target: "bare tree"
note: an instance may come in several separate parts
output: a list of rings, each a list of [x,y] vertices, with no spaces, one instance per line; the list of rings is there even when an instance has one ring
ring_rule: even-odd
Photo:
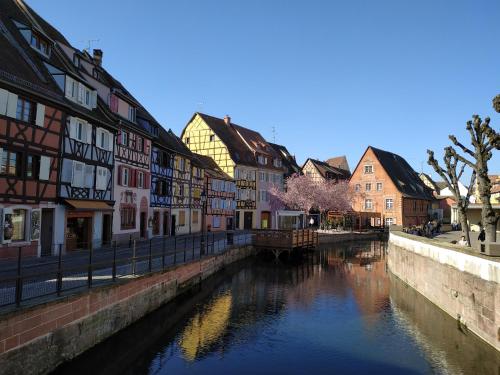
[[[471,245],[467,214],[467,210],[474,187],[476,177],[476,173],[473,169],[471,176],[470,182],[466,196],[462,196],[460,190],[459,182],[464,172],[466,165],[465,163],[459,163],[458,158],[454,156],[453,150],[451,146],[444,148],[445,153],[443,159],[445,165],[445,169],[440,166],[438,162],[434,157],[434,152],[430,150],[426,150],[429,156],[428,160],[428,164],[433,167],[436,173],[442,178],[453,195],[458,208],[459,220],[463,232],[467,240],[469,248]]]
[[[493,100],[493,106],[496,111],[500,113],[500,94],[496,96]]]
[[[491,193],[491,183],[488,174],[488,162],[492,157],[494,150],[500,150],[500,135],[490,125],[490,118],[486,117],[484,121],[477,115],[473,115],[471,120],[467,122],[466,128],[470,134],[471,139],[472,149],[459,142],[454,135],[448,136],[454,145],[460,148],[463,153],[472,157],[472,161],[458,153],[454,148],[450,148],[450,151],[455,158],[468,166],[476,173],[478,193],[482,204],[482,223],[485,229],[487,242],[496,242],[496,228],[499,217],[493,210],[490,199]]]

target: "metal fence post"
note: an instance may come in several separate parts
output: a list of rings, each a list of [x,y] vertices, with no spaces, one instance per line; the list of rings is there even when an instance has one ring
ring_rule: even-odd
[[[165,237],[164,235],[162,242],[162,270],[164,270],[165,266]]]
[[[184,264],[186,261],[186,243],[187,241],[185,237],[184,240],[184,244],[183,248],[184,254]]]
[[[92,243],[90,243],[89,250],[89,255],[88,274],[88,288],[91,288],[92,286],[92,263],[93,247]]]
[[[174,265],[176,265],[176,261],[177,249],[177,239],[174,235]]]
[[[19,247],[18,250],[18,257],[17,272],[16,285],[15,298],[16,302],[16,306],[19,308],[22,297],[22,289],[21,268],[22,248],[23,247]]]
[[[117,241],[115,240],[113,244],[113,257],[112,274],[112,280],[115,281],[116,279],[116,257],[117,245]]]
[[[62,288],[62,244],[59,244],[58,261],[57,283],[56,286],[57,291],[57,295],[60,296]]]
[[[132,274],[135,275],[136,269],[136,241],[134,238],[133,243],[132,261]]]
[[[150,274],[152,270],[152,239],[150,239],[149,244],[149,257],[148,262],[149,260],[149,264],[148,266]]]
[[[195,258],[195,237],[193,234],[192,241],[192,260],[196,259]]]

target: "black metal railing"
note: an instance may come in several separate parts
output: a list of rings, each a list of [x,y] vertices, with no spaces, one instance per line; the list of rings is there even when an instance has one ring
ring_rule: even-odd
[[[174,237],[155,237],[149,240],[131,240],[128,246],[118,246],[116,242],[98,249],[93,249],[91,244],[86,250],[79,250],[63,254],[62,245],[57,246],[56,255],[42,258],[23,258],[23,247],[18,247],[18,256],[16,260],[0,261],[0,307],[15,305],[19,306],[25,302],[44,297],[43,301],[52,296],[55,297],[70,293],[76,290],[115,282],[120,279],[137,276],[168,269],[177,265],[194,261],[206,256],[223,253],[230,248],[253,244],[253,234],[248,231],[237,231],[233,232],[212,232],[204,234]]]

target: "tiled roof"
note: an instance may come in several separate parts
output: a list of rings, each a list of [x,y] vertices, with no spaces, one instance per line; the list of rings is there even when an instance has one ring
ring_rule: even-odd
[[[321,161],[316,159],[309,158],[308,160],[315,166],[323,178],[327,178],[326,175],[327,173],[331,173],[342,179],[346,179],[350,177],[350,173],[342,169],[337,168],[330,165],[326,162]]]
[[[431,189],[427,187],[404,158],[396,154],[369,146],[386,172],[388,174],[398,190],[406,197],[431,200],[433,197]]]
[[[238,164],[253,166],[257,165],[255,156],[248,146],[243,141],[236,131],[235,128],[236,124],[227,125],[222,119],[201,113],[195,113],[199,115],[221,140],[226,146],[234,162]]]
[[[287,168],[288,172],[288,174],[301,173],[301,169],[299,165],[297,163],[295,157],[291,155],[285,146],[272,143],[269,143],[274,149],[280,155],[283,162],[283,165]]]
[[[54,81],[45,64],[49,64],[66,73],[84,81],[83,77],[76,70],[73,64],[69,63],[58,45],[54,42],[54,38],[65,40],[62,35],[39,16],[21,0],[0,0],[0,45],[1,49],[0,58],[0,79],[24,89],[40,94],[51,100],[57,101],[70,108],[79,115],[85,116],[96,122],[110,126],[110,117],[103,109],[103,103],[98,100],[98,107],[91,111],[65,98],[64,92]],[[51,50],[50,56],[44,56],[33,49],[22,35],[18,27],[14,22],[32,29],[48,38]]]
[[[160,126],[158,140],[154,143],[169,150],[177,154],[180,154],[189,158],[193,158],[194,155],[188,147],[170,130],[166,130]]]
[[[330,158],[325,162],[328,164],[333,167],[343,170],[347,171],[350,175],[350,170],[347,159],[345,155]]]
[[[218,165],[211,157],[194,153],[195,159],[196,157],[199,161],[201,165],[205,170],[205,173],[209,173],[211,176],[220,179],[227,180],[231,180],[233,179],[218,166]]]

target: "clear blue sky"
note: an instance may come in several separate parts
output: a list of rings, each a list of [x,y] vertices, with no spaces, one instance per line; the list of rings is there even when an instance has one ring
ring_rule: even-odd
[[[491,99],[500,92],[500,1],[493,0],[347,1],[270,1],[199,0],[173,1],[69,1],[26,0],[32,7],[61,31],[73,45],[83,49],[87,44],[84,40],[99,39],[92,47],[102,49],[104,66],[127,87],[164,126],[179,134],[193,112],[197,110],[220,117],[229,114],[235,123],[255,129],[272,142],[272,126],[276,128],[276,141],[287,146],[301,163],[308,157],[321,159],[346,154],[352,169],[369,144],[404,156],[416,170],[432,171],[426,164],[426,148],[432,148],[438,153],[448,143],[447,134],[454,133],[463,140],[468,140],[464,125],[473,113],[491,117],[494,128],[499,129],[500,115],[492,109]],[[496,155],[490,165],[490,173],[500,173],[500,157]]]

